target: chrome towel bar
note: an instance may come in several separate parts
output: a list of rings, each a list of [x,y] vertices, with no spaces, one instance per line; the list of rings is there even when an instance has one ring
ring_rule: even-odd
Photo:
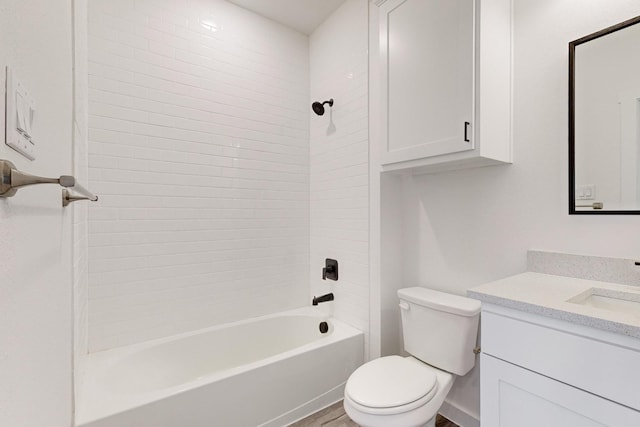
[[[63,190],[62,202],[63,206],[67,206],[71,202],[79,200],[84,200],[97,201],[98,197],[78,183],[75,177],[67,175],[63,175],[58,178],[49,178],[37,176],[22,172],[16,169],[14,164],[7,160],[0,159],[0,197],[12,197],[17,193],[18,189],[26,186],[40,184],[58,184],[66,189]],[[79,197],[72,194],[67,190],[71,190],[80,194],[85,197]]]

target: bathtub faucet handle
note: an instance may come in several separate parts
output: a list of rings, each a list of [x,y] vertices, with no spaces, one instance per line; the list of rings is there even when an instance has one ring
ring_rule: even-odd
[[[334,297],[333,293],[330,293],[317,297],[314,296],[312,303],[313,306],[317,306],[320,303],[326,302],[335,300],[334,299]]]
[[[327,258],[325,261],[325,266],[322,270],[322,279],[324,280],[328,279],[336,281],[338,280],[338,264],[337,260]]]

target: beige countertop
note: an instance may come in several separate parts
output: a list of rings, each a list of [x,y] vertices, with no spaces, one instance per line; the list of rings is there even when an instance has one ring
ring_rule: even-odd
[[[475,287],[467,291],[469,297],[488,303],[600,329],[633,337],[640,338],[640,309],[634,310],[634,302],[640,303],[640,286],[633,286],[530,272],[527,272]],[[624,310],[619,310],[614,307],[602,308],[578,303],[593,295],[609,298],[631,300]]]

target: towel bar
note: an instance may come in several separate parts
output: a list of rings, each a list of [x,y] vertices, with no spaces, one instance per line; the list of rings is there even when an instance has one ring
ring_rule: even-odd
[[[63,192],[63,206],[67,206],[71,202],[78,200],[84,200],[97,201],[98,197],[78,183],[75,177],[67,175],[63,175],[58,178],[49,178],[37,176],[22,172],[16,169],[14,164],[7,160],[0,159],[0,197],[12,197],[17,193],[18,189],[26,186],[40,184],[58,184],[66,189]],[[72,190],[86,197],[78,197],[71,194],[68,190]]]

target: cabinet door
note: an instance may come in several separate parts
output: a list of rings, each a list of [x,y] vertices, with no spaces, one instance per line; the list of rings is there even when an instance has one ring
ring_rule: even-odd
[[[386,145],[382,153],[382,164],[387,164],[457,152],[473,149],[474,77],[474,0],[388,0],[380,8],[380,54],[381,102],[386,108],[381,129]]]
[[[634,427],[640,426],[640,412],[594,395],[485,354],[481,355],[481,422],[482,426],[501,427]]]

